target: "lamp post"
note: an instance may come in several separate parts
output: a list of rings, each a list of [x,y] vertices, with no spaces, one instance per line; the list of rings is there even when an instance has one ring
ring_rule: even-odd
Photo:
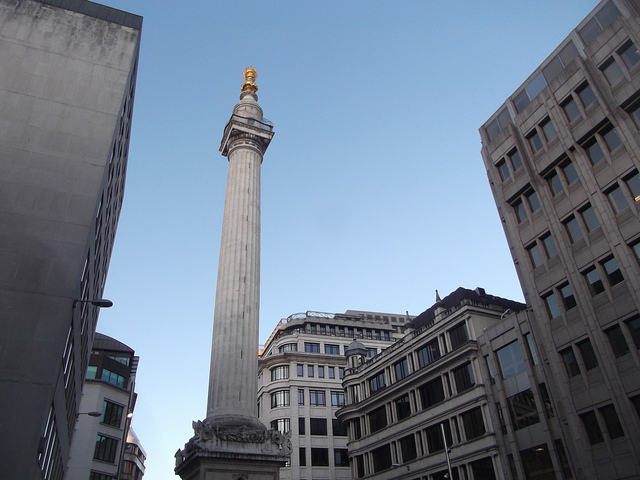
[[[113,301],[106,299],[103,298],[99,299],[73,299],[73,308],[75,308],[78,303],[89,303],[97,307],[104,308],[109,308],[113,306]]]
[[[449,446],[448,448],[444,427],[444,423],[441,423],[440,425],[444,446],[448,469],[448,478],[449,480],[453,480],[452,471],[449,453]]]

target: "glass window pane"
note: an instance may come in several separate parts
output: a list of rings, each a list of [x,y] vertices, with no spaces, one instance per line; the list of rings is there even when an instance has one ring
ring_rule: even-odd
[[[580,112],[577,103],[570,96],[562,105],[565,114],[569,122],[571,122],[580,116]]]
[[[557,195],[563,191],[563,186],[559,176],[554,170],[552,173],[547,176],[547,182],[548,182],[553,195]]]
[[[532,100],[538,96],[538,95],[547,85],[542,73],[540,73],[530,81],[525,88],[526,91],[530,100]]]
[[[584,221],[588,231],[591,232],[596,228],[600,226],[600,224],[596,215],[595,211],[592,206],[589,205],[581,210],[580,212]]]
[[[503,378],[508,378],[518,374],[519,373],[525,371],[525,364],[519,342],[517,340],[501,348],[496,351],[500,368]]]
[[[578,175],[574,165],[570,162],[569,162],[560,167],[562,170],[566,180],[568,184],[571,184],[577,180],[578,180]]]
[[[594,351],[591,343],[589,339],[586,339],[576,344],[579,350],[583,360],[586,369],[589,370],[596,368],[598,366],[598,362]]]
[[[522,160],[518,150],[516,149],[515,149],[510,152],[509,153],[508,155],[510,159],[514,170],[518,170],[522,165]]]
[[[630,190],[632,195],[636,202],[640,202],[640,175],[637,171],[633,174],[625,178],[625,182]]]
[[[630,333],[636,347],[640,349],[640,316],[637,316],[625,322],[628,329]]]
[[[617,213],[621,212],[629,207],[629,205],[621,188],[617,184],[614,188],[609,190],[607,194],[609,201],[613,208]]]
[[[530,133],[527,137],[533,151],[537,152],[543,148],[543,145],[540,137],[536,130]]]
[[[510,171],[504,159],[501,159],[496,165],[498,169],[500,176],[503,181],[509,178],[510,176]]]
[[[539,247],[535,242],[527,248],[528,253],[532,264],[534,268],[540,267],[544,264],[544,260]]]
[[[580,373],[579,367],[574,353],[571,347],[570,347],[560,352],[561,357],[566,370],[569,377],[573,377],[579,375]]]
[[[571,287],[568,283],[564,285],[559,288],[565,310],[569,310],[576,306],[576,301]]]
[[[596,98],[591,86],[587,83],[580,87],[577,91],[579,97],[585,109],[594,102],[595,102]]]
[[[572,216],[564,222],[567,231],[570,239],[572,243],[574,243],[583,238],[582,232],[576,218]]]
[[[548,258],[552,258],[556,256],[558,254],[557,249],[555,245],[555,243],[550,233],[546,235],[541,238]]]
[[[610,85],[614,86],[620,82],[623,78],[623,73],[620,67],[615,60],[611,59],[601,67],[601,69]]]
[[[541,205],[538,197],[536,192],[534,191],[527,194],[526,193],[526,197],[532,212],[534,212],[541,208]]]
[[[616,358],[620,357],[628,353],[629,349],[620,327],[621,326],[616,325],[610,328],[605,331],[611,346],[613,352]]]
[[[610,285],[614,285],[624,280],[622,273],[619,268],[616,259],[612,257],[604,261],[602,264],[608,279]]]
[[[622,143],[619,137],[615,128],[612,128],[602,134],[609,151],[613,151],[617,148],[622,145]]]
[[[549,142],[556,138],[557,136],[557,132],[551,120],[547,119],[542,123],[541,124],[545,137]]]
[[[640,55],[638,54],[638,50],[636,46],[631,42],[629,42],[621,49],[618,52],[627,67],[630,68],[637,64],[640,60]]]
[[[609,437],[613,439],[624,436],[624,433],[617,414],[613,405],[608,405],[598,409],[604,421]]]
[[[604,154],[597,140],[595,139],[585,146],[586,150],[590,160],[593,165],[595,165],[604,159]]]
[[[595,295],[604,291],[604,286],[601,279],[599,274],[596,268],[593,267],[585,272],[585,276],[588,285],[592,294]]]
[[[549,314],[552,319],[559,317],[561,313],[555,293],[550,293],[543,297],[545,301],[547,308]]]
[[[527,219],[527,213],[524,204],[521,200],[518,200],[513,206],[516,216],[518,223],[521,223]]]
[[[603,437],[598,423],[594,412],[590,411],[580,415],[582,421],[584,426],[591,445],[603,442]]]

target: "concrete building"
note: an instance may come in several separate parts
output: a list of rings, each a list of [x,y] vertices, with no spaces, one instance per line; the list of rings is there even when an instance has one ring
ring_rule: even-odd
[[[344,314],[323,313],[310,311],[292,315],[280,321],[269,338],[259,358],[258,389],[258,406],[259,418],[264,424],[291,436],[293,448],[290,461],[285,467],[280,469],[280,478],[284,480],[313,479],[351,479],[351,471],[348,464],[346,431],[341,423],[336,420],[335,413],[344,403],[342,380],[346,365],[345,352],[348,345],[356,338],[362,343],[365,355],[372,357],[379,354],[401,335],[411,317],[407,315],[347,310]]]
[[[143,477],[145,470],[146,453],[141,443],[134,430],[130,426],[127,436],[122,464],[118,480],[139,480]]]
[[[507,478],[515,457],[508,458],[512,450],[535,451],[535,461],[561,436],[557,420],[551,416],[544,376],[529,329],[526,305],[488,294],[482,289],[471,290],[459,288],[416,317],[411,324],[415,329],[377,356],[365,361],[358,349],[348,348],[348,364],[344,381],[346,404],[337,414],[340,421],[347,425],[352,478],[442,480],[448,472],[449,459],[453,478],[463,480],[486,480]],[[542,473],[548,473],[549,462],[542,467],[526,458],[531,478],[563,478],[553,476],[537,477]],[[510,418],[505,420],[504,412],[510,412]]]
[[[531,324],[558,415],[562,420],[563,434],[575,478],[590,479],[637,478],[640,474],[640,315],[640,134],[640,5],[637,1],[609,0],[601,2],[481,127],[482,154],[493,193],[527,303],[531,305],[537,320]]]
[[[135,380],[139,359],[131,348],[115,339],[96,332],[87,370],[74,432],[67,469],[64,476],[66,480],[107,480],[116,479],[121,471],[126,442],[129,436],[131,420],[136,403]]]
[[[39,479],[62,479],[98,313],[97,307],[88,301],[101,298],[123,196],[142,17],[82,0],[0,0],[0,332],[0,431],[0,470],[4,478]]]

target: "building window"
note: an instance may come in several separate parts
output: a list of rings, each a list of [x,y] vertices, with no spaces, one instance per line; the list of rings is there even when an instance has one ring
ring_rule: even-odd
[[[279,346],[279,353],[296,352],[297,352],[297,344],[295,343],[290,343]]]
[[[298,405],[304,405],[304,389],[298,389]]]
[[[111,475],[103,473],[92,471],[90,473],[89,480],[115,480],[113,479],[116,478]],[[130,462],[125,462],[125,464],[128,463],[132,463]],[[126,470],[125,473],[127,473]],[[131,464],[134,465],[136,464]]]
[[[525,371],[525,365],[519,342],[516,340],[501,348],[496,351],[499,363],[503,378],[507,379],[520,373]]]
[[[331,405],[337,407],[341,407],[345,405],[345,401],[344,392],[338,391],[331,391]]]
[[[616,184],[607,190],[606,194],[612,207],[617,214],[621,212],[629,207],[627,200],[624,193],[620,187]]]
[[[386,386],[384,374],[383,370],[369,379],[369,385],[371,394],[375,393],[380,390],[384,389]]]
[[[320,353],[320,344],[318,343],[314,343],[306,342],[304,343],[305,347],[305,352],[308,353]]]
[[[465,322],[462,322],[449,330],[449,336],[452,350],[455,350],[468,342],[469,339],[467,331]]]
[[[624,280],[623,276],[614,257],[610,257],[602,262],[602,266],[606,274],[609,284],[612,286],[621,282]]]
[[[512,150],[507,154],[511,162],[511,164],[514,170],[517,170],[522,167],[522,159],[520,155],[518,150],[515,148]]]
[[[270,425],[272,430],[276,430],[283,434],[289,433],[290,429],[290,419],[288,418],[282,418],[280,419],[275,419],[271,421]]]
[[[607,336],[612,350],[616,358],[618,358],[625,355],[629,352],[629,348],[619,325],[615,325],[615,326],[608,328],[605,332]]]
[[[543,146],[541,138],[538,133],[535,129],[527,135],[527,139],[534,153],[536,153],[541,150],[542,150]]]
[[[569,161],[565,162],[560,167],[567,182],[567,184],[571,185],[578,180],[578,176],[577,172],[573,163]]]
[[[324,344],[325,354],[337,355],[341,354],[340,353],[339,345],[331,344]]]
[[[584,221],[588,231],[591,232],[601,225],[600,224],[596,215],[595,211],[592,206],[589,204],[579,210],[580,213]]]
[[[384,405],[372,411],[368,414],[371,433],[375,432],[387,426],[387,420],[386,409]]]
[[[409,375],[408,364],[407,359],[406,357],[394,364],[394,369],[395,373],[396,381],[399,381],[403,379]]]
[[[405,394],[395,400],[396,412],[398,420],[402,420],[411,416],[411,411],[410,402],[408,394]]]
[[[310,405],[313,406],[325,406],[326,404],[325,391],[323,390],[309,390],[310,398]]]
[[[420,369],[439,359],[440,357],[440,351],[437,338],[430,341],[417,352],[418,358],[418,362]]]
[[[509,168],[503,157],[503,159],[499,160],[496,166],[500,175],[501,180],[504,181],[510,178],[511,174]]]
[[[546,444],[542,444],[537,446],[520,451],[520,455],[524,469],[527,475],[527,478],[545,478],[549,475],[553,476],[554,469],[548,449]]]
[[[457,392],[460,393],[474,386],[475,382],[472,365],[468,362],[452,370],[455,381]]]
[[[524,204],[521,199],[517,199],[512,205],[513,208],[517,219],[518,223],[520,223],[524,222],[527,218],[527,212],[525,207]]]
[[[508,397],[507,401],[514,430],[518,430],[525,427],[539,423],[539,418],[533,393],[530,388],[515,395]]]
[[[574,353],[572,348],[569,347],[559,352],[563,361],[568,376],[572,377],[576,376],[580,374],[580,370]]]
[[[537,243],[534,243],[525,248],[526,249],[533,267],[536,268],[544,265],[544,261],[541,251]]]
[[[624,179],[625,182],[630,191],[632,196],[636,202],[640,202],[640,175],[636,170],[629,175],[627,175]]]
[[[318,366],[318,378],[324,378],[325,376],[324,366]]]
[[[554,170],[545,177],[548,183],[552,193],[555,196],[563,192],[563,186],[559,176],[555,170]]]
[[[271,393],[271,408],[286,406],[290,406],[290,394],[289,390],[280,390],[275,392]]]
[[[328,377],[331,379],[335,379],[335,367],[331,366],[329,366],[328,369]]]
[[[299,417],[298,420],[298,431],[299,435],[305,435],[306,431],[305,426],[305,418],[303,417]]]
[[[303,377],[304,375],[303,370],[304,372],[304,368],[303,364],[297,364],[297,376],[299,377]]]
[[[542,297],[545,302],[546,307],[550,318],[553,319],[557,318],[561,316],[561,311],[558,303],[556,294],[553,292],[549,292]]]
[[[604,285],[601,279],[598,271],[595,266],[590,267],[590,268],[583,272],[583,274],[586,280],[592,295],[596,295],[604,291]]]
[[[101,422],[115,427],[120,428],[121,421],[124,407],[122,406],[107,400],[103,400],[103,409],[101,418]]]
[[[304,447],[299,447],[299,465],[302,466],[306,466],[306,448]]]
[[[332,432],[333,436],[347,436],[347,430],[346,425],[338,420],[339,419],[334,418],[333,420],[332,418]]]
[[[314,369],[314,365],[308,365],[307,368],[307,376],[311,378],[315,376]]]
[[[106,382],[124,389],[124,378],[123,376],[109,370],[102,368],[101,380]]]
[[[464,427],[466,438],[468,440],[475,438],[484,434],[486,430],[484,425],[481,407],[477,407],[473,409],[465,412],[461,415]]]
[[[585,144],[585,149],[590,160],[593,165],[597,164],[605,158],[604,152],[595,138]]]
[[[581,356],[584,364],[587,371],[595,368],[599,365],[594,351],[591,343],[589,339],[584,340],[579,342],[575,345],[577,346]]]
[[[289,366],[287,365],[280,365],[282,366],[277,366],[272,368],[271,371],[271,381],[274,381],[284,379],[288,379],[289,377]]]
[[[534,365],[538,365],[538,358],[537,351],[534,344],[533,337],[530,333],[526,333],[524,336],[527,344],[528,349],[532,359],[532,361]]]
[[[580,112],[577,104],[574,100],[570,95],[561,105],[566,116],[569,122],[570,123],[579,117],[580,117]]]
[[[399,441],[402,458],[403,463],[409,462],[417,457],[417,451],[416,447],[415,438],[413,434],[411,434],[400,439]]]
[[[613,405],[607,405],[598,409],[601,416],[604,421],[609,437],[612,439],[618,438],[624,436],[624,433],[617,414],[615,409]]]
[[[339,379],[343,379],[344,377],[344,367],[338,367],[339,377]]]
[[[87,367],[86,376],[85,374],[85,379],[95,379],[97,374],[97,366],[91,366],[91,365]]]
[[[548,258],[552,258],[557,256],[558,252],[553,238],[550,233],[542,236],[541,238],[544,248],[546,254]]]
[[[354,440],[358,440],[362,437],[362,433],[360,420],[361,419],[357,418],[350,422],[351,428],[352,439]]]
[[[640,57],[637,47],[630,41],[628,41],[617,51],[626,66],[630,69],[640,61]]]
[[[608,82],[611,86],[615,86],[623,80],[624,76],[622,70],[618,64],[613,58],[609,58],[600,68],[606,78]]]
[[[371,456],[373,460],[373,469],[375,473],[391,468],[392,464],[391,455],[390,445],[387,444],[382,446],[375,449],[371,452]]]
[[[314,435],[327,436],[327,422],[326,418],[315,418],[311,417],[310,420],[310,434]]]
[[[636,348],[640,349],[640,316],[636,316],[626,321],[624,321],[630,333],[636,347]]]
[[[419,387],[419,391],[421,399],[422,404],[422,408],[425,409],[431,406],[441,402],[445,398],[443,385],[441,376],[436,378],[426,383]]]
[[[359,455],[355,457],[356,469],[357,478],[361,478],[364,477],[365,473],[364,464],[364,455]]]
[[[587,82],[580,87],[576,91],[581,101],[583,106],[585,109],[593,103],[595,102],[596,98],[594,93],[591,87]]]
[[[369,348],[365,349],[367,350],[366,354],[367,358],[374,358],[377,353],[377,349],[375,348]]]
[[[530,192],[524,195],[526,196],[531,212],[535,212],[541,208],[541,205],[537,194],[534,190]]]
[[[311,466],[328,466],[329,462],[328,449],[326,448],[311,448]]]
[[[444,443],[442,435],[441,425],[443,425],[448,446],[452,445],[452,440],[450,426],[448,421],[438,423],[427,428],[424,431],[429,454],[444,450]]]
[[[540,125],[544,133],[545,139],[546,137],[547,142],[551,142],[553,140],[557,137],[557,132],[552,122],[549,118],[546,118]]]
[[[578,241],[583,238],[582,232],[578,223],[575,217],[572,215],[563,221],[566,230],[570,240],[572,243],[576,243]]]
[[[559,291],[562,299],[565,310],[567,311],[576,306],[576,301],[571,287],[568,283],[559,287]]]
[[[117,449],[118,445],[118,440],[114,438],[108,437],[101,434],[97,434],[97,435],[93,458],[105,462],[114,463]]]
[[[349,466],[348,455],[348,450],[346,449],[334,449],[334,463],[335,467],[347,467]]]
[[[614,127],[610,127],[602,132],[601,133],[603,138],[606,144],[609,151],[612,152],[622,145],[622,143],[616,130]]]
[[[604,441],[604,439],[601,431],[594,411],[590,411],[579,415],[582,421],[591,445],[595,445]]]

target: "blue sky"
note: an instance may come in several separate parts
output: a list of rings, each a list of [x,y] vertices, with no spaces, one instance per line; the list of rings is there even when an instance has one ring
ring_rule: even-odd
[[[192,436],[191,421],[205,416],[213,307],[227,164],[218,151],[222,131],[239,96],[243,68],[250,64],[258,68],[259,102],[277,130],[262,167],[261,342],[265,341],[280,318],[306,310],[337,312],[352,309],[418,314],[433,304],[436,287],[443,297],[458,287],[484,287],[489,293],[517,300],[523,299],[481,159],[478,129],[596,4],[595,0],[397,1],[277,1],[273,2],[105,0],[105,4],[142,15],[144,20],[126,191],[105,293],[116,305],[102,312],[97,330],[129,344],[141,358],[137,381],[138,401],[133,424],[148,454],[146,478],[173,479],[173,454]]]

